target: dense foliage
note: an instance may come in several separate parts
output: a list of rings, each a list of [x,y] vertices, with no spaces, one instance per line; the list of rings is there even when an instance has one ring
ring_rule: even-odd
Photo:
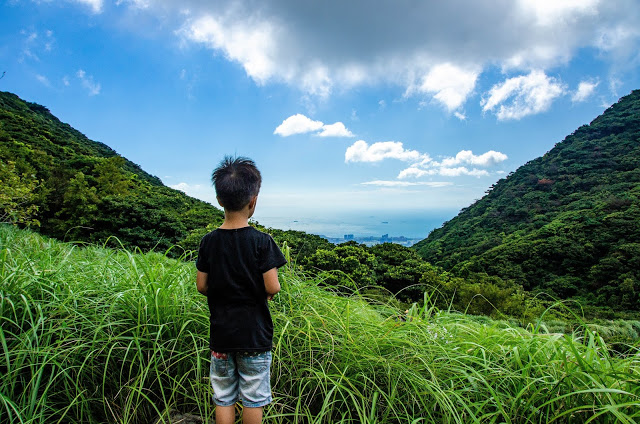
[[[194,248],[192,232],[205,228],[209,223],[221,223],[222,212],[207,203],[190,197],[181,192],[164,186],[159,179],[145,172],[137,165],[120,156],[106,145],[90,140],[72,127],[59,121],[46,107],[24,101],[10,93],[0,91],[0,217],[5,221],[40,227],[41,232],[63,240],[97,242],[103,242],[114,235],[125,246],[164,250],[177,244],[187,248]]]
[[[588,325],[582,325],[565,334],[550,333],[542,320],[525,330],[515,323],[450,313],[434,307],[428,297],[406,310],[356,295],[342,296],[322,288],[314,279],[302,278],[292,266],[281,269],[282,290],[270,305],[275,326],[272,377],[274,402],[265,409],[265,422],[381,424],[406,423],[632,423],[640,421],[640,355],[637,347],[630,347],[626,356],[613,355],[606,341]],[[205,299],[195,291],[195,270],[192,263],[171,259],[159,253],[140,254],[91,246],[79,247],[0,223],[0,423],[175,423],[188,414],[202,422],[209,422],[214,412],[208,378],[208,313]],[[384,254],[395,256],[392,248]],[[639,332],[640,323],[631,324]]]
[[[543,156],[529,162],[491,187],[485,196],[413,247],[424,259],[462,277],[470,273],[485,273],[520,285],[528,292],[543,292],[558,298],[579,300],[582,304],[602,307],[600,313],[608,311],[639,311],[640,305],[640,91],[635,91],[614,105],[587,126],[582,126]]]

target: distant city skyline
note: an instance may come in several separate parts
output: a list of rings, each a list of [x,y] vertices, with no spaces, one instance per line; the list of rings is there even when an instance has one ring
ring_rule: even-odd
[[[134,0],[71,0],[57,1],[7,0],[0,2],[0,89],[48,107],[55,116],[97,141],[106,144],[170,186],[217,205],[209,174],[225,154],[247,156],[255,160],[264,177],[255,219],[267,225],[326,219],[326,226],[339,232],[344,215],[366,217],[397,213],[447,220],[482,196],[491,185],[526,162],[540,156],[581,125],[587,124],[623,95],[640,87],[640,10],[637,0],[548,0],[417,2],[379,1],[374,8],[366,1],[288,2]],[[415,233],[425,233],[431,223],[415,222]]]

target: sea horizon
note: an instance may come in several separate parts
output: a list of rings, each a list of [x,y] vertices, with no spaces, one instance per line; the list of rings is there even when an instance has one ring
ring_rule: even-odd
[[[389,237],[405,237],[409,239],[425,239],[432,230],[440,227],[447,221],[453,218],[459,211],[415,212],[402,212],[378,211],[377,212],[355,213],[348,213],[339,215],[330,213],[309,215],[301,214],[293,217],[258,215],[254,217],[255,221],[266,227],[284,230],[295,230],[330,238],[343,238],[348,235],[358,238],[367,237],[381,237],[385,235]]]

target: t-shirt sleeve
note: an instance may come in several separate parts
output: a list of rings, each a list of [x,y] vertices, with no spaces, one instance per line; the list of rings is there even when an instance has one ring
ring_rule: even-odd
[[[259,270],[263,273],[273,268],[279,268],[286,264],[287,262],[284,256],[273,239],[270,235],[266,235],[266,241],[264,244],[259,265]]]
[[[196,266],[197,270],[205,273],[209,273],[209,268],[208,257],[205,251],[205,238],[203,238],[200,243],[200,246],[198,252],[198,256],[196,260]]]

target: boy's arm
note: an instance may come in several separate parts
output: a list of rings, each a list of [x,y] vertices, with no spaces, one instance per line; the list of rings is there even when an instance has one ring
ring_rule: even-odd
[[[264,273],[263,272],[263,277],[268,300],[272,300],[275,294],[279,292],[281,288],[278,278],[278,271],[275,267]]]
[[[197,273],[196,279],[197,291],[206,296],[208,291],[208,273],[205,273],[198,270]]]

